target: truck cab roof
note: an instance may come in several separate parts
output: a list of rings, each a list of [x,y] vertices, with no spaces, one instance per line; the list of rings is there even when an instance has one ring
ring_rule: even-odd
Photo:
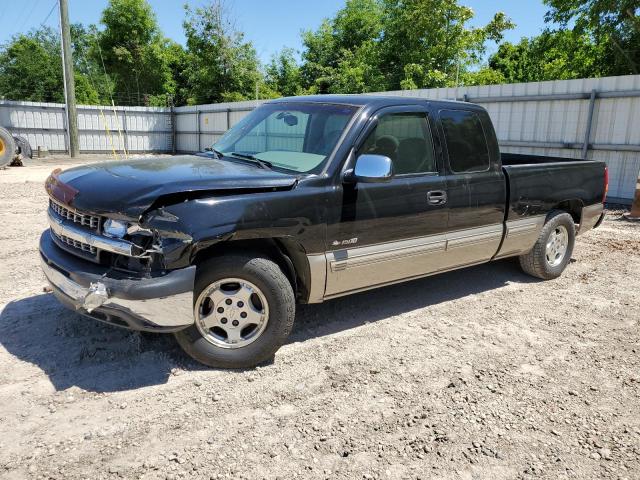
[[[357,106],[361,107],[365,106],[377,108],[381,108],[400,105],[423,105],[427,103],[445,108],[458,108],[462,106],[467,109],[484,110],[483,108],[475,104],[453,100],[437,100],[407,96],[389,95],[347,94],[331,94],[329,95],[316,95],[288,97],[272,100],[266,103],[294,103],[298,102],[313,103],[335,104]]]

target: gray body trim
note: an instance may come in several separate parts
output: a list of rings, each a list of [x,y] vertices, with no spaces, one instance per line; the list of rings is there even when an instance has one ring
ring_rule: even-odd
[[[582,208],[581,215],[580,224],[576,234],[580,235],[591,229],[595,227],[598,222],[604,211],[604,206],[601,202],[593,205]]]
[[[317,303],[329,299],[461,268],[487,262],[491,260],[524,254],[533,247],[545,222],[545,215],[539,215],[499,224],[379,244],[332,251],[324,254],[308,256],[311,274],[311,283],[309,303]]]
[[[324,298],[326,285],[327,265],[327,261],[326,254],[317,254],[313,255],[307,255],[307,259],[309,263],[310,279],[308,303],[321,303]]]
[[[409,257],[432,254],[445,251],[447,247],[447,240],[445,234],[442,234],[401,241],[350,249],[334,251],[328,254],[328,260],[331,272],[335,272],[378,264],[386,261],[401,260]]]
[[[546,215],[530,216],[520,220],[515,220],[506,222],[506,227],[505,238],[501,248],[495,258],[497,259],[520,255],[529,252],[536,242],[541,230],[544,225],[546,219]]]
[[[448,270],[468,265],[481,263],[491,260],[499,249],[504,232],[504,225],[501,223],[477,228],[460,230],[446,233],[447,239],[447,263],[444,268]]]
[[[423,275],[435,268],[446,266],[446,236],[443,234],[368,246],[334,251],[326,254],[328,264],[325,297],[343,294],[356,290],[364,289],[418,275]]]
[[[413,276],[389,281],[377,284],[374,284],[354,289],[333,294],[324,295],[323,301],[346,296],[365,291],[401,283],[439,274],[480,264],[485,263],[484,261],[479,262],[471,263],[443,269],[424,274],[420,274]]]

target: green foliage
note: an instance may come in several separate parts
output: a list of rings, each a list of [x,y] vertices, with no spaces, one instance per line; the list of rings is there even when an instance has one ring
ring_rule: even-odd
[[[531,39],[524,38],[517,44],[503,43],[489,61],[489,65],[492,69],[501,73],[506,82],[512,83],[564,79],[570,79],[594,77],[605,75],[608,67],[602,60],[604,56],[603,48],[599,46],[587,35],[565,30],[545,31],[540,35]]]
[[[51,29],[43,29],[29,34],[16,36],[0,54],[0,95],[9,99],[16,99],[28,101],[51,102],[60,102],[64,101],[63,92],[60,88],[62,84],[62,70],[59,49],[56,53],[56,48],[59,44],[56,36]],[[57,52],[58,61],[52,61]]]
[[[606,75],[613,75],[636,74],[640,73],[640,3],[636,0],[544,0],[550,9],[545,18],[549,21],[559,22],[564,28],[572,24],[573,33],[589,35],[604,55],[602,59],[603,66],[606,67]]]
[[[402,88],[429,88],[455,85],[461,74],[480,62],[484,53],[488,41],[500,41],[505,30],[513,28],[513,23],[502,13],[497,13],[485,27],[467,27],[468,22],[473,18],[473,11],[469,8],[458,4],[457,0],[384,0],[385,10],[381,68],[386,74],[390,89]]]
[[[478,71],[465,72],[462,76],[461,83],[467,86],[496,85],[498,84],[509,83],[501,72],[490,67],[480,68]]]
[[[353,52],[346,50],[345,49],[336,69],[334,82],[330,89],[330,93],[363,93],[381,91],[386,88],[386,83],[383,75],[378,66],[379,53],[376,42],[369,40],[364,42]]]
[[[303,32],[304,46],[302,72],[306,88],[321,93],[350,93],[386,90],[423,88],[453,85],[473,66],[479,64],[488,41],[500,42],[504,31],[514,27],[513,23],[502,13],[496,14],[489,24],[478,29],[467,26],[474,14],[470,8],[459,5],[456,0],[349,0],[333,19],[326,20],[316,32]]]
[[[324,21],[316,31],[303,31],[303,46],[301,74],[304,88],[313,93],[351,93],[377,90],[384,85],[381,73],[377,70],[379,55],[378,46],[382,30],[383,7],[379,0],[347,0],[345,7],[339,11],[333,19]]]
[[[187,17],[184,23],[188,53],[187,87],[189,92],[188,103],[195,104],[242,100],[255,98],[255,89],[261,77],[257,55],[251,43],[244,40],[244,35],[240,32],[236,31],[220,0],[214,0],[202,7],[192,10],[189,6],[185,6]]]
[[[97,33],[94,25],[88,28],[80,24],[71,24],[71,35],[77,99],[79,103],[94,104],[110,104],[110,93],[114,90],[115,86],[111,78],[105,75],[102,65],[96,57],[96,43]],[[56,58],[53,62],[60,63],[60,52],[55,52]],[[84,99],[80,92],[85,92]]]
[[[0,96],[9,99],[16,99],[26,101],[64,103],[64,91],[59,36],[51,29],[46,27],[14,37],[0,53]],[[79,103],[99,103],[100,96],[85,73],[78,69],[75,73],[76,96]],[[74,45],[81,40],[81,33],[74,27],[72,39]]]
[[[390,90],[490,84],[576,78],[637,73],[640,68],[640,6],[637,0],[544,0],[550,9],[545,19],[562,27],[516,43],[503,42],[503,33],[515,25],[500,11],[484,26],[472,27],[473,11],[456,0],[346,0],[343,8],[313,31],[303,31],[300,62],[292,49],[284,48],[262,68],[253,46],[236,27],[222,0],[207,0],[200,8],[185,7],[186,48],[164,37],[148,0],[109,0],[98,26],[71,25],[77,98],[79,103],[109,104],[112,97],[117,104],[174,105],[197,104],[253,99],[256,95],[267,98],[315,93],[360,93]],[[0,96],[10,99],[55,102],[63,102],[63,85],[58,34],[51,29],[42,28],[17,36],[0,48]],[[499,43],[498,51],[484,64],[488,44]]]
[[[183,105],[187,104],[189,93],[187,84],[188,80],[187,74],[189,67],[189,57],[185,49],[177,43],[169,40],[163,53],[172,81],[175,86],[171,92],[167,92],[162,99],[164,103],[160,102],[161,106],[174,105]]]
[[[96,60],[102,63],[114,82],[120,104],[141,104],[158,95],[174,95],[176,87],[166,53],[173,43],[161,35],[154,12],[146,0],[110,0],[102,15],[101,22],[105,29],[98,33]]]
[[[265,81],[266,87],[270,90],[272,95],[285,96],[294,96],[304,94],[301,84],[301,75],[300,68],[295,58],[295,53],[293,49],[286,48],[272,57],[271,61],[266,68]]]

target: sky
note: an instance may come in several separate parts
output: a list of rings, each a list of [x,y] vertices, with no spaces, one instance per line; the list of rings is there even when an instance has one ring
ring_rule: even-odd
[[[299,50],[301,46],[300,31],[317,28],[324,18],[333,16],[344,4],[344,0],[227,0],[227,4],[237,23],[237,28],[245,33],[248,40],[252,41],[261,60],[266,63],[272,55],[286,46]],[[504,11],[517,25],[516,29],[506,33],[506,40],[514,42],[521,38],[536,35],[544,28],[544,16],[546,9],[541,0],[460,0],[461,4],[471,7],[477,15],[470,24],[477,26],[485,25],[497,11]],[[58,9],[52,10],[57,0],[22,0],[16,3],[9,0],[0,0],[0,44],[6,43],[13,35],[36,28],[42,23],[58,29]],[[184,43],[184,35],[182,27],[184,0],[148,0],[157,16],[160,27],[166,36],[180,43]],[[102,11],[107,4],[107,0],[69,0],[70,19],[72,23],[80,22],[85,24],[98,23]],[[189,5],[196,6],[202,4],[203,0],[188,0]]]

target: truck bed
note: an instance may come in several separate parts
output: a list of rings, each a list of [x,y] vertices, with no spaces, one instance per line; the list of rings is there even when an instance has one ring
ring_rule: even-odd
[[[563,157],[547,156],[528,154],[501,153],[502,166],[509,166],[531,164],[553,163],[562,162],[575,162],[577,161],[584,162],[584,160]]]
[[[540,212],[547,212],[554,206],[566,202],[565,208],[569,211],[574,210],[578,213],[583,207],[601,203],[605,192],[604,180],[606,164],[600,161],[581,160],[533,155],[502,154],[502,167],[506,177],[508,198],[506,220],[512,220],[524,215],[534,215]]]

